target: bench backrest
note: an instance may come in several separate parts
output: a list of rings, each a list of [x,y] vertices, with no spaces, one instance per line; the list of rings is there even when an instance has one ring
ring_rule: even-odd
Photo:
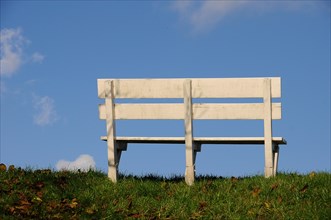
[[[281,77],[272,77],[270,78],[209,78],[201,79],[197,78],[189,79],[98,79],[98,98],[110,98],[112,101],[113,120],[130,119],[172,119],[185,120],[186,115],[189,111],[192,120],[207,119],[266,119],[266,114],[270,114],[271,119],[281,119],[281,103],[272,103],[272,98],[281,98]],[[192,103],[192,98],[262,98],[264,102],[256,103]],[[126,99],[183,98],[185,103],[115,103],[113,99],[122,99]],[[99,115],[100,119],[107,119],[106,103],[99,105]]]

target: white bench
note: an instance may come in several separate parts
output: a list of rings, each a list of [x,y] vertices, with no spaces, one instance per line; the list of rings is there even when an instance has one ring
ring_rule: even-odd
[[[186,144],[186,163],[185,180],[188,185],[192,185],[195,177],[195,165],[196,153],[201,151],[201,144],[264,144],[265,158],[265,177],[270,177],[276,175],[278,165],[279,145],[287,142],[281,137],[272,137],[272,120],[281,118],[281,103],[272,103],[272,98],[281,98],[281,80],[278,76],[270,78],[212,78],[174,79],[98,79],[98,98],[105,98],[105,104],[99,105],[99,118],[107,121],[107,135],[100,138],[108,143],[108,177],[115,183],[118,178],[118,167],[122,151],[127,150],[128,143],[147,143]],[[193,120],[203,120],[264,120],[264,137],[220,137],[201,137],[193,137]],[[116,137],[115,120],[129,120],[131,119],[152,120],[184,120],[185,137]],[[262,98],[262,102],[256,103],[192,103],[192,98]],[[184,103],[115,103],[115,99],[123,98],[131,99],[182,98]]]

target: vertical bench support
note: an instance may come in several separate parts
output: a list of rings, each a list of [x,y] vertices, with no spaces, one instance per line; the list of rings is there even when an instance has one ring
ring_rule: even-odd
[[[128,143],[126,142],[122,142],[116,141],[117,145],[117,164],[119,165],[121,157],[122,151],[126,151],[127,149],[127,147]]]
[[[193,142],[193,149],[194,147],[193,158],[194,167],[195,169],[196,158],[197,152],[201,152],[201,143],[199,143]]]
[[[118,149],[116,141],[115,117],[114,102],[114,88],[113,81],[109,80],[108,80],[106,81],[105,82],[105,98],[106,116],[107,136],[108,158],[108,176],[111,180],[113,183],[117,182],[118,176],[118,161],[119,163],[118,154]]]
[[[184,81],[184,90],[183,88],[184,96],[184,102],[185,114],[184,118],[185,122],[185,135],[186,157],[186,165],[185,176],[185,180],[188,185],[193,185],[195,176],[195,161],[196,151],[194,150],[193,135],[193,122],[192,118],[193,114],[192,109],[192,97],[191,80],[188,79]]]
[[[264,104],[264,135],[265,155],[265,177],[269,177],[274,176],[273,148],[272,139],[272,126],[271,97],[271,79],[265,78],[263,82],[264,93],[264,100],[263,98]]]
[[[274,169],[274,177],[277,173],[278,169],[278,165],[279,151],[279,146],[278,144],[274,144],[273,147],[273,153]]]

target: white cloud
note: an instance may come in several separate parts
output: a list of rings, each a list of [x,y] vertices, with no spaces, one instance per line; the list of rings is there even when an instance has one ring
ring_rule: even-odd
[[[246,1],[207,1],[202,4],[200,8],[193,13],[192,14],[190,19],[191,19],[192,24],[194,24],[196,31],[205,30],[203,29],[208,29],[213,26],[221,20],[226,16],[242,8],[248,4],[250,2]]]
[[[177,11],[181,19],[189,23],[192,27],[194,32],[200,32],[205,31],[210,29],[230,15],[238,13],[244,9],[254,13],[264,13],[274,9],[291,10],[302,10],[313,9],[319,6],[326,7],[321,4],[315,1],[265,1],[243,0],[237,0],[229,1],[225,0],[213,1],[188,1],[176,0],[172,6],[173,10]]]
[[[187,21],[192,27],[195,32],[200,32],[207,29],[210,29],[227,16],[239,10],[252,3],[253,1],[244,0],[240,1],[196,1],[183,1],[177,0],[173,5],[173,9],[178,12],[182,20]]]
[[[37,52],[36,52],[32,54],[31,58],[32,62],[42,63],[42,62],[44,59],[45,58],[44,55],[41,54]]]
[[[84,155],[80,155],[76,160],[72,161],[61,160],[57,162],[56,167],[57,170],[62,170],[77,171],[78,169],[82,171],[94,170],[96,169],[96,165],[94,160],[93,157],[87,154],[82,154]]]
[[[55,109],[54,100],[51,98],[47,96],[40,97],[34,96],[34,107],[37,111],[37,112],[34,116],[34,123],[41,126],[50,125],[56,122],[59,118],[59,117]]]
[[[22,55],[23,51],[22,47],[26,41],[22,35],[20,30],[22,29],[18,28],[16,29],[2,29],[0,32],[0,47],[1,51],[0,66],[0,75],[3,76],[11,76],[14,72],[18,70],[22,63]]]
[[[22,35],[22,31],[20,28],[12,29],[5,29],[0,30],[0,48],[1,52],[0,63],[0,75],[9,77],[19,70],[19,69],[23,64],[24,46],[30,42]],[[40,63],[44,60],[45,56],[40,53],[36,52],[31,55],[31,59],[24,62],[29,62]]]

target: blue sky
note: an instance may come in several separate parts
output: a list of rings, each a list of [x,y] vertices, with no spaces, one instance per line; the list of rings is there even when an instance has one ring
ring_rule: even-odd
[[[77,159],[76,164],[92,165],[105,172],[107,168],[107,158],[106,143],[98,139],[106,133],[105,121],[98,120],[98,105],[104,101],[97,98],[97,78],[160,78],[265,77],[282,76],[282,120],[274,122],[274,136],[283,136],[289,145],[281,147],[279,166],[280,171],[295,171],[303,173],[314,171],[330,171],[330,1],[237,1],[44,1],[1,1],[1,147],[0,162],[10,165],[38,168],[56,168],[57,163],[68,165]],[[232,176],[262,174],[264,167],[263,146],[226,146],[212,145],[203,147],[197,158],[196,173]],[[162,175],[183,174],[185,169],[185,151],[183,145],[131,145],[121,158],[120,171],[129,174],[156,173]],[[263,136],[263,123],[259,121],[194,121],[195,136]],[[183,121],[118,121],[118,135],[182,136],[184,132]]]

